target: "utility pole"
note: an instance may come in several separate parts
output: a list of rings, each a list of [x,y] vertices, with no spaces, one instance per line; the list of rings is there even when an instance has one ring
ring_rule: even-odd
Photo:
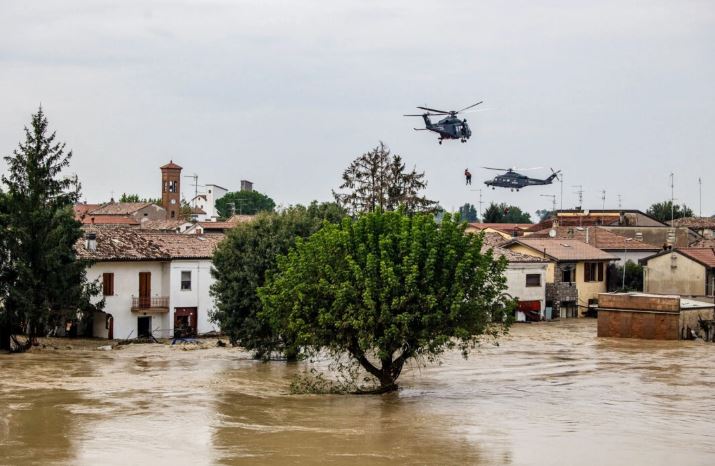
[[[702,217],[702,181],[701,177],[698,178],[699,188],[699,217],[703,218]]]
[[[674,173],[670,172],[671,192],[671,225],[673,225],[674,219]]]
[[[602,197],[601,195],[602,203],[602,209],[606,210],[605,209],[606,191],[604,188],[602,191]]]
[[[619,211],[622,207],[622,195],[620,194],[617,195],[618,201],[618,205]]]
[[[563,210],[563,191],[564,175],[562,172],[559,177],[560,185],[560,210],[564,211]]]

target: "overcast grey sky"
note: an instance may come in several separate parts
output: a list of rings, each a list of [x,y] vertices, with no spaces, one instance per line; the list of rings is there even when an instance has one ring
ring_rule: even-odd
[[[643,209],[670,196],[669,172],[675,172],[675,197],[698,211],[698,176],[703,178],[703,214],[715,214],[715,1],[494,1],[226,1],[170,0],[158,1],[55,1],[1,0],[0,9],[0,154],[7,155],[16,147],[31,114],[41,102],[57,135],[75,151],[71,169],[80,176],[87,201],[108,200],[111,191],[159,196],[159,166],[173,158],[189,174],[198,173],[200,183],[215,183],[236,191],[245,177],[282,205],[329,199],[349,161],[382,141],[427,175],[428,195],[449,209],[478,199],[479,193],[463,185],[463,171],[467,166],[474,174],[474,190],[491,174],[479,166],[551,167],[565,171],[564,208],[578,203],[573,185],[584,185],[584,207],[601,208],[601,190],[606,189],[606,207],[617,207],[617,194],[623,195],[623,207]],[[467,144],[450,141],[439,147],[433,133],[412,131],[421,121],[400,116],[422,105],[448,109],[463,107],[480,100],[488,110],[467,116],[474,134]],[[520,191],[484,190],[484,201],[505,201],[532,211],[552,205],[550,199],[539,194],[559,194],[559,184]],[[186,179],[181,188],[188,198],[193,193]],[[549,169],[529,173],[546,176]]]

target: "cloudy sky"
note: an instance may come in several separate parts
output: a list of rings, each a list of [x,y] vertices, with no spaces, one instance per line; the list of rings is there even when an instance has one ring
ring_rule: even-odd
[[[530,174],[547,176],[549,167],[565,171],[563,207],[577,205],[576,185],[583,185],[584,207],[601,208],[601,191],[606,189],[606,207],[617,207],[619,193],[624,207],[641,209],[670,196],[669,173],[675,172],[675,197],[698,211],[698,176],[703,180],[703,214],[715,214],[715,3],[711,1],[461,1],[273,0],[55,1],[2,0],[0,11],[0,154],[7,155],[16,147],[31,114],[41,103],[58,135],[74,152],[71,170],[79,175],[87,201],[101,201],[125,191],[158,197],[160,185],[159,166],[172,159],[204,182],[238,190],[240,179],[248,179],[282,205],[329,199],[349,161],[382,141],[428,176],[428,195],[449,209],[478,199],[483,180],[494,175],[479,166],[548,167]],[[461,108],[482,99],[485,110],[468,116],[474,134],[467,144],[450,141],[438,146],[434,133],[412,131],[421,121],[400,116],[422,105],[448,109]],[[515,192],[483,190],[483,200],[511,202],[532,212],[552,205],[547,195],[560,195],[560,184]],[[474,186],[465,188],[461,174],[467,166],[474,175]],[[187,178],[181,188],[188,198],[193,190]]]

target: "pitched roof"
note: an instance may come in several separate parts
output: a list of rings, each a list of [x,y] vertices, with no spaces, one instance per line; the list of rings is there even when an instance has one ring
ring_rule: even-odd
[[[191,208],[191,214],[196,215],[205,215],[206,213],[204,210],[196,206]]]
[[[670,225],[677,227],[685,227],[697,230],[700,229],[715,229],[715,217],[685,217],[666,222]]]
[[[255,215],[234,215],[225,221],[217,221],[197,222],[204,230],[223,230],[230,229],[234,227],[240,223],[246,223],[252,221],[255,217]]]
[[[505,257],[508,262],[513,263],[536,263],[549,262],[549,260],[516,252],[500,246],[508,242],[502,236],[497,233],[487,232],[484,236],[484,240],[482,248],[482,253],[484,253],[491,249],[495,258]]]
[[[131,217],[114,215],[90,215],[84,215],[80,220],[82,224],[87,225],[139,225],[139,222],[135,219]]]
[[[152,205],[152,203],[146,202],[110,202],[102,205],[95,209],[88,211],[88,215],[130,215],[148,206]]]
[[[585,242],[588,235],[588,244],[604,250],[645,250],[658,251],[662,247],[640,241],[634,240],[612,232],[606,229],[593,226],[589,227],[574,227],[561,226],[553,228],[556,232],[556,238],[563,239],[576,239]],[[549,233],[552,229],[545,229],[527,236],[530,238],[550,238]]]
[[[210,258],[219,242],[223,239],[223,235],[185,235],[142,230],[134,228],[112,228],[90,227],[85,229],[85,233],[94,233],[96,237],[96,251],[87,250],[84,238],[79,239],[75,245],[75,250],[79,258],[97,261],[130,261],[153,260],[190,259]]]
[[[174,163],[173,160],[170,160],[170,162],[160,167],[160,169],[182,169],[182,167]]]
[[[523,230],[528,228],[532,226],[532,224],[520,223],[469,223],[469,226],[480,230],[488,228],[501,231],[511,232],[515,230]]]
[[[692,243],[689,247],[701,248],[704,247],[715,248],[715,238],[704,238],[706,239],[701,239]]]
[[[681,253],[698,262],[706,267],[715,268],[715,248],[697,248],[689,247],[687,248],[679,248],[675,250]]]
[[[81,220],[81,217],[90,211],[100,207],[100,204],[94,204],[80,203],[73,206],[75,215],[75,219]]]
[[[581,241],[573,239],[562,239],[519,237],[507,243],[504,247],[509,248],[516,244],[521,244],[530,248],[536,253],[544,254],[557,261],[609,260],[617,260],[617,257]]]
[[[191,223],[184,220],[176,219],[154,220],[150,220],[146,218],[143,218],[140,223],[141,229],[147,230],[164,231],[174,231],[178,230],[183,224]]]

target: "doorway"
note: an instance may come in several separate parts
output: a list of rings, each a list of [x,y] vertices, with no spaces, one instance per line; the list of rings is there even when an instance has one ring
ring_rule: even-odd
[[[141,316],[137,318],[137,323],[138,337],[141,338],[152,337],[151,324],[152,317],[150,316]]]
[[[190,336],[195,336],[197,333],[197,316],[198,312],[196,307],[175,307],[174,322],[174,335],[178,338]]]

